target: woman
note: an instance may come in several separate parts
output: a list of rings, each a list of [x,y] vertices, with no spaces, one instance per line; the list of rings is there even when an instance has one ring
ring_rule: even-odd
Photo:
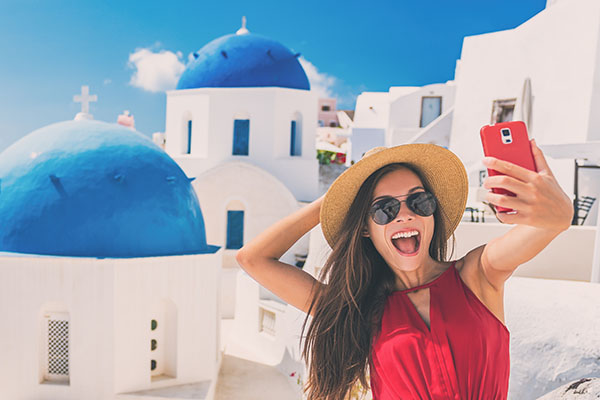
[[[459,260],[447,261],[446,244],[463,216],[468,188],[464,166],[452,152],[436,145],[415,144],[373,149],[336,179],[325,196],[276,223],[241,249],[237,256],[238,262],[254,279],[292,305],[304,311],[312,317],[307,333],[303,355],[310,365],[307,385],[308,399],[344,400],[358,380],[366,388],[368,371],[374,399],[507,399],[509,371],[509,332],[504,324],[503,301],[504,283],[518,266],[532,258],[560,233],[569,227],[573,213],[571,201],[561,189],[549,168],[541,151],[532,140],[532,149],[538,173],[495,158],[484,158],[485,165],[506,175],[487,177],[484,187],[504,188],[514,193],[516,197],[487,193],[489,203],[514,209],[513,214],[497,213],[499,221],[517,225],[504,235],[474,249]],[[277,261],[294,243],[319,222],[332,251],[318,281],[303,270]]]

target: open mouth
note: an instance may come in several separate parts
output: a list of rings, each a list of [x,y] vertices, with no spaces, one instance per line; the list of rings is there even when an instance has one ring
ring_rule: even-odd
[[[394,246],[402,256],[413,256],[418,254],[420,246],[420,236],[419,231],[413,230],[409,231],[399,232],[393,235],[391,239]]]

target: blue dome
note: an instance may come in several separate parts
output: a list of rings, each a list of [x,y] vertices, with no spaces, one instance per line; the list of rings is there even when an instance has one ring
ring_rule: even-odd
[[[105,257],[136,257],[207,253],[215,252],[217,247],[207,245],[203,218],[195,192],[184,172],[167,154],[142,134],[119,125],[96,121],[68,121],[50,125],[33,132],[15,143],[0,154],[0,251],[66,256]]]
[[[281,44],[273,40],[253,34],[236,35],[232,34],[215,39],[193,54],[197,58],[189,63],[178,82],[177,89],[185,89],[211,87],[277,87],[310,90],[309,81],[295,54]]]

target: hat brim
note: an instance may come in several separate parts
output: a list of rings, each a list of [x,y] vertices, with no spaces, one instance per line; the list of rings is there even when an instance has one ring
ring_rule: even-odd
[[[402,145],[384,149],[364,157],[341,174],[332,184],[328,190],[323,201],[320,212],[320,219],[323,233],[331,248],[336,241],[339,230],[362,184],[372,173],[386,165],[394,163],[405,163],[410,164],[418,170],[435,195],[443,211],[443,215],[447,216],[445,236],[447,242],[462,218],[467,201],[468,191],[468,181],[465,167],[456,155],[443,147],[432,144],[418,144]]]

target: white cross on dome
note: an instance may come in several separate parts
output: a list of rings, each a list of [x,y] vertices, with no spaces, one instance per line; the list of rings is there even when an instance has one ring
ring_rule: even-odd
[[[97,95],[89,95],[89,86],[81,86],[81,95],[75,95],[72,101],[81,103],[81,112],[77,114],[75,118],[76,120],[81,119],[93,119],[92,115],[89,112],[89,102],[97,102]]]

